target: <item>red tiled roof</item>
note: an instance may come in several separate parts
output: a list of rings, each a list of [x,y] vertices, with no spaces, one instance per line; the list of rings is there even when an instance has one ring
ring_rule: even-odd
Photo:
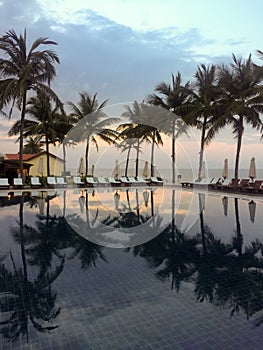
[[[23,154],[23,160],[25,161],[29,161],[29,160],[39,156],[46,153],[47,152],[43,151],[35,154]],[[15,154],[5,154],[6,158],[9,160],[19,160],[19,153]],[[49,153],[51,157],[54,157],[58,159],[63,161],[60,157],[56,157],[54,154],[50,153]]]
[[[19,160],[19,154],[6,154],[6,158],[9,160]],[[36,156],[36,154],[23,154],[23,160],[26,161]]]

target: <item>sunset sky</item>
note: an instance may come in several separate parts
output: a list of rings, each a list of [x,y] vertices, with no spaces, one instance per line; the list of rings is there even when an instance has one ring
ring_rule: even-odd
[[[0,35],[11,28],[20,33],[27,29],[29,45],[37,37],[46,36],[58,43],[55,49],[59,56],[61,62],[57,69],[57,77],[51,85],[64,103],[69,100],[77,104],[80,92],[86,90],[93,95],[97,91],[100,102],[109,98],[108,106],[117,104],[123,106],[136,100],[140,102],[153,92],[156,85],[161,81],[170,82],[171,74],[180,71],[184,81],[193,80],[193,75],[199,63],[217,64],[230,62],[232,53],[240,57],[247,58],[250,53],[255,61],[259,62],[256,53],[256,49],[263,50],[262,25],[263,2],[259,0],[251,2],[243,0],[200,1],[192,0],[80,0],[51,0],[0,0]],[[226,129],[220,133],[206,151],[206,158],[210,167],[221,168],[225,156],[229,158],[230,167],[234,166],[235,144],[231,130]],[[247,130],[244,136],[240,168],[248,168],[250,158],[255,155],[258,168],[263,168],[262,145],[259,132]],[[14,114],[11,121],[0,118],[0,153],[18,152],[18,146],[6,133],[18,115]],[[194,167],[197,166],[199,133],[191,133],[192,138],[185,137],[178,140],[178,149],[187,153]],[[170,142],[163,148],[169,153]]]

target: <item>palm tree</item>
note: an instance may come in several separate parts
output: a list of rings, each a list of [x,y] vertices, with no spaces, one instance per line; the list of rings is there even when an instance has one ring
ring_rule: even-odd
[[[9,58],[0,58],[0,110],[3,110],[4,107],[11,104],[9,115],[10,118],[15,104],[21,113],[20,118],[21,125],[20,126],[19,153],[19,167],[21,175],[23,176],[23,146],[24,124],[26,111],[27,95],[30,90],[36,91],[43,90],[47,91],[56,98],[55,94],[50,88],[50,83],[56,75],[54,63],[59,63],[59,59],[56,53],[51,50],[40,50],[39,47],[43,45],[56,45],[56,42],[48,40],[48,38],[42,37],[35,40],[28,51],[27,44],[26,29],[23,35],[17,35],[14,30],[8,30],[0,39],[0,49]]]
[[[246,123],[256,129],[258,129],[263,125],[260,116],[263,111],[262,78],[262,74],[259,74],[259,71],[256,65],[252,62],[251,53],[247,60],[238,59],[233,53],[233,61],[229,66],[223,65],[219,68],[219,85],[221,89],[222,97],[222,109],[224,113],[214,121],[214,129],[218,130],[227,124],[231,124],[233,127],[233,133],[237,139],[237,143],[235,164],[234,177],[238,180],[239,162],[243,135]]]
[[[165,128],[166,132],[172,136],[172,182],[175,183],[175,150],[176,140],[182,133],[186,133],[186,126],[181,117],[185,114],[185,106],[189,104],[190,88],[190,83],[188,82],[183,86],[180,72],[178,72],[175,78],[172,73],[172,84],[170,85],[164,82],[161,83],[156,86],[155,89],[161,96],[153,94],[148,97],[149,103],[154,105],[159,106],[171,112],[172,113],[167,113],[167,125]]]
[[[70,134],[71,138],[75,141],[86,141],[86,153],[85,157],[86,161],[86,169],[85,176],[89,175],[88,174],[88,159],[90,142],[96,146],[98,152],[98,142],[95,136],[97,136],[102,140],[110,144],[115,143],[116,138],[118,134],[115,130],[107,128],[108,125],[115,124],[120,120],[117,118],[107,118],[106,114],[102,110],[105,106],[108,100],[103,101],[99,106],[97,98],[97,92],[93,96],[84,91],[85,92],[80,93],[80,100],[76,106],[73,102],[68,102],[68,104],[72,110],[71,116],[75,117],[75,121],[79,124],[74,128]]]
[[[28,154],[35,154],[41,152],[43,150],[40,144],[41,136],[37,136],[35,137],[30,137],[27,139],[27,143],[25,144],[23,149],[23,153]]]
[[[44,91],[39,91],[36,97],[32,97],[28,100],[26,112],[33,119],[24,119],[24,136],[39,135],[44,138],[44,142],[47,155],[47,176],[50,176],[49,146],[50,143],[55,143],[58,141],[58,137],[57,132],[62,129],[65,122],[63,116],[63,110],[59,111],[60,106],[56,105],[54,107],[51,103],[50,98]],[[20,133],[21,123],[19,119],[9,131],[9,136],[15,135]]]
[[[194,126],[201,130],[198,173],[198,180],[202,179],[201,178],[202,167],[204,156],[204,151],[205,145],[209,144],[214,136],[213,129],[213,121],[217,111],[218,105],[218,100],[219,96],[217,84],[216,69],[216,65],[206,66],[202,63],[197,69],[194,75],[195,78],[194,87],[192,94],[191,103],[189,106],[189,110],[187,114],[184,119],[187,124]],[[210,129],[210,132],[207,131]]]

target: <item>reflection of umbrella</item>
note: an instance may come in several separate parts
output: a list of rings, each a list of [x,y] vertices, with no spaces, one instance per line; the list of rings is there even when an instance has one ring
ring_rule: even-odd
[[[143,177],[148,178],[149,178],[149,171],[150,173],[149,168],[148,161],[145,161],[145,163],[143,171]]]
[[[95,166],[93,165],[92,164],[91,172],[92,178],[94,175],[94,170]]]
[[[227,216],[228,210],[228,197],[224,196],[222,199],[223,208],[224,212],[224,215]]]
[[[143,196],[146,208],[148,206],[149,194],[149,192],[148,191],[144,191],[143,194]]]
[[[206,177],[206,166],[204,160],[202,163],[201,173],[200,178],[201,176],[201,179]]]
[[[79,198],[80,210],[82,214],[84,211],[85,202],[85,198],[82,194]]]
[[[251,222],[254,223],[255,219],[256,203],[252,200],[248,203],[249,209],[249,213]]]
[[[205,194],[201,193],[198,194],[199,198],[199,211],[202,212],[205,208],[205,196],[206,198]]]
[[[119,168],[118,160],[116,160],[115,163],[115,167],[113,171],[113,176],[117,178],[119,175],[119,171],[120,173]]]
[[[225,179],[228,178],[228,161],[227,157],[224,161],[224,165],[222,173],[222,177]]]
[[[40,215],[42,216],[46,215],[44,213],[45,202],[45,198],[41,198],[41,197],[37,199],[37,202],[39,210]]]
[[[253,180],[255,177],[256,179],[256,172],[255,159],[253,156],[250,163],[249,173],[249,177]]]
[[[115,207],[118,211],[119,202],[120,198],[120,196],[117,191],[114,195]]]
[[[83,157],[81,157],[79,167],[79,171],[78,171],[80,175],[84,174],[84,161]]]
[[[43,175],[43,157],[40,157],[38,167],[38,173],[42,175]]]

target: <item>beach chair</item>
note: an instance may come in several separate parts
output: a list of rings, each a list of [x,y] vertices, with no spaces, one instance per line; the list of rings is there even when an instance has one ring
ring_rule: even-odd
[[[196,181],[194,184],[194,186],[208,186],[213,182],[214,178],[203,178],[199,181]]]
[[[248,186],[242,188],[242,191],[247,192],[255,193],[259,193],[263,192],[262,186],[263,182],[263,180],[256,180]]]
[[[140,183],[140,181],[136,180],[135,177],[128,177],[128,181],[132,184],[135,185],[139,185]]]
[[[98,177],[98,182],[100,185],[104,185],[109,186],[110,185],[108,181],[103,177]]]
[[[111,185],[120,185],[121,183],[121,181],[117,180],[113,177],[109,177],[108,180]]]
[[[84,186],[84,182],[80,179],[82,178],[78,176],[73,176],[73,184],[77,185],[79,187],[80,186]]]
[[[138,176],[137,177],[137,181],[143,184],[148,184],[150,181],[143,178],[144,177]]]
[[[88,185],[92,185],[93,186],[98,185],[98,181],[97,181],[92,177],[86,177],[86,181]]]
[[[41,187],[42,184],[41,183],[39,177],[32,177],[30,178],[31,186],[34,187]]]
[[[125,185],[130,185],[131,183],[127,177],[123,176],[121,176],[120,179],[121,183]]]
[[[236,188],[237,190],[241,190],[242,192],[243,188],[249,187],[250,179],[241,179],[241,180],[238,184]]]
[[[23,183],[22,178],[14,178],[13,180],[13,184],[15,188],[19,188],[23,187]]]
[[[64,178],[65,177],[57,177],[56,180],[56,184],[59,186],[64,187],[68,184],[67,183]]]
[[[214,178],[209,185],[208,184],[209,189],[217,189],[218,185],[219,186],[223,183],[224,179],[220,177],[221,178]]]
[[[9,188],[10,185],[8,181],[8,178],[0,178],[0,188]]]
[[[55,177],[47,177],[47,183],[48,187],[54,187],[56,185],[56,181]]]
[[[165,182],[161,179],[156,178],[158,177],[150,177],[150,180],[151,184],[161,185]]]
[[[218,189],[225,190],[232,190],[237,189],[238,184],[240,180],[241,179],[237,179],[233,178],[231,180],[225,181],[220,185],[219,184]]]

